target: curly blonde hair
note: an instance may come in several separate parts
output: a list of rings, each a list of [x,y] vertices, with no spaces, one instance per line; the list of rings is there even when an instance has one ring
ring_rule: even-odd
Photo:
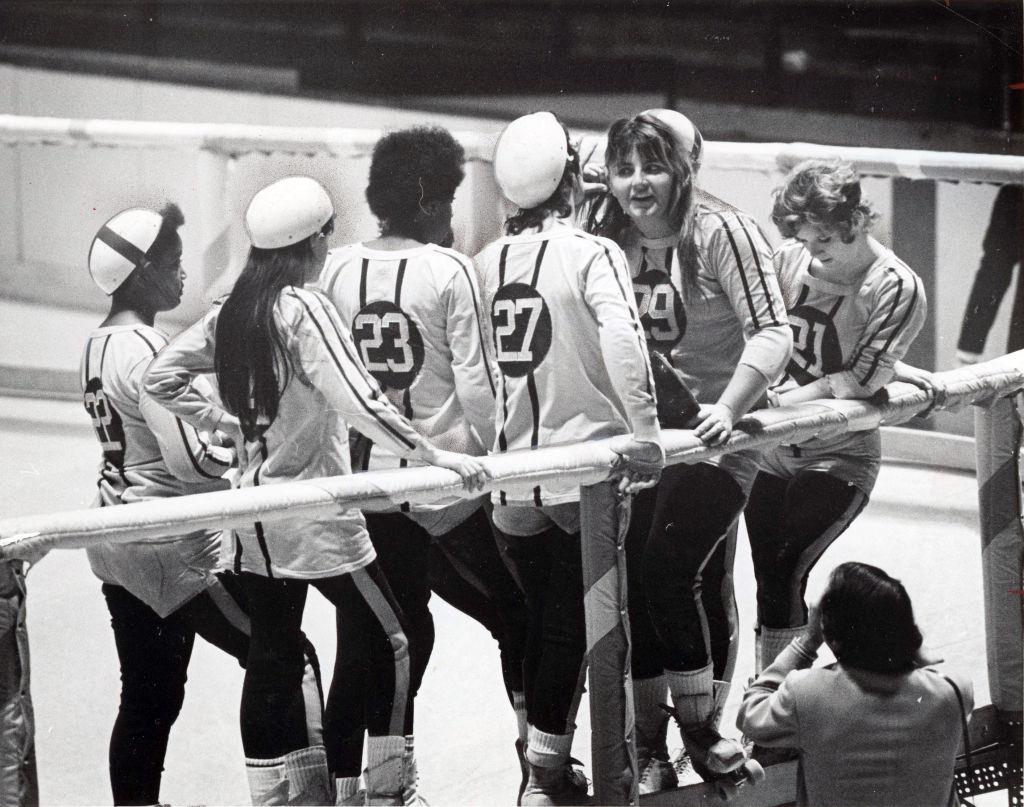
[[[854,241],[854,230],[859,227],[868,228],[879,216],[862,194],[859,174],[850,163],[838,160],[806,160],[795,166],[786,177],[785,184],[773,192],[774,201],[772,220],[785,238],[794,237],[804,223],[837,233],[845,244]]]

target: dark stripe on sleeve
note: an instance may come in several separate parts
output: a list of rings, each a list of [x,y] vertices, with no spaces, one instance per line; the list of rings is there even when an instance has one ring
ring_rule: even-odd
[[[191,445],[188,439],[185,426],[179,418],[174,418],[186,454],[195,471],[200,475],[209,479],[221,479],[220,475],[207,473],[201,466],[197,458],[192,451]],[[159,351],[142,331],[136,330],[132,332],[145,343],[155,357]],[[230,467],[228,463],[223,462],[212,456],[207,455],[210,461],[225,468]],[[207,444],[196,434],[196,440],[205,452]]]
[[[361,265],[361,269],[359,289],[359,303],[360,309],[366,306],[367,300],[367,289],[366,291],[368,273],[369,259],[363,257]]]
[[[350,389],[355,400],[363,407],[367,414],[374,418],[384,430],[391,434],[400,443],[413,450],[416,446],[400,433],[378,413],[373,410],[356,388],[346,372],[339,358],[332,347],[326,334],[316,315],[309,306],[305,299],[298,295],[294,295],[302,305],[319,333],[323,343],[332,359],[340,375]],[[343,339],[336,333],[338,340],[350,362],[358,362],[356,358],[349,355]],[[330,323],[330,318],[324,311]]]
[[[262,523],[256,520],[254,527],[258,543],[263,557],[268,578],[274,578],[269,551],[264,532]],[[259,475],[263,463],[268,459],[268,453],[265,438],[262,434],[259,438],[261,457],[261,462],[253,475],[254,487],[260,486]]]
[[[769,313],[772,319],[772,325],[776,326],[780,324],[778,317],[774,309],[770,288],[767,283],[762,264],[752,238],[750,230],[744,222],[738,216],[737,219],[743,231],[749,245],[764,293],[768,307]]]
[[[653,371],[651,367],[645,335],[638,321],[632,315],[631,300],[635,306],[635,297],[631,298],[623,287],[613,259],[607,247],[603,244],[596,242],[602,249],[611,269],[622,297],[631,315],[630,317],[647,370],[647,392],[653,395],[654,391],[652,386],[653,380]],[[587,238],[582,234],[575,234],[579,237]]]
[[[875,341],[886,328],[896,309],[901,298],[902,286],[902,279],[897,276],[897,285],[896,294],[892,304],[883,321],[869,338],[861,346],[852,359],[852,365],[859,361],[867,347]]]
[[[207,473],[201,466],[192,452],[185,429],[184,425],[180,419],[175,418],[175,422],[187,455],[196,472],[202,476],[211,479],[220,479],[219,475]],[[210,460],[227,468],[227,464],[223,463],[209,456]],[[200,440],[200,444],[205,448],[207,445]]]
[[[648,257],[648,250],[646,246],[641,246],[641,257],[639,266],[638,270],[638,274],[643,273],[647,267]]]
[[[912,276],[913,282],[913,288],[910,301],[904,314],[900,322],[887,339],[882,351],[876,354],[869,371],[862,383],[866,385],[877,369],[881,354],[888,351],[893,342],[904,329],[908,321],[912,315],[916,307],[919,290],[916,276]],[[891,272],[899,278],[900,288],[902,288],[902,280],[894,269],[891,268],[887,271]],[[897,309],[895,303],[891,313]]]
[[[531,287],[535,288],[539,279],[539,274],[549,241],[546,239],[542,241],[536,258],[534,270],[530,283]]]
[[[801,289],[796,302],[793,308],[803,305],[807,298],[809,294],[809,287],[805,284],[801,284]]]
[[[156,356],[160,348],[155,347],[152,342],[148,339],[144,333],[139,330],[134,330],[133,333],[141,339],[147,346],[152,353],[154,358]]]
[[[751,293],[748,279],[744,270],[743,262],[731,230],[723,215],[716,211],[714,215],[720,220],[727,235],[733,252],[738,273],[741,279],[747,303],[755,329],[761,328]]]
[[[400,260],[397,272],[395,288],[395,297],[394,301],[396,306],[400,308],[401,306],[401,296],[404,277],[408,260],[404,258]]]

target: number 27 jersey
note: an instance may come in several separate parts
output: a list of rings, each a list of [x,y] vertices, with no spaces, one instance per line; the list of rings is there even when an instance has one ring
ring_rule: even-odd
[[[496,360],[500,370],[496,450],[504,451],[609,437],[633,432],[638,440],[660,441],[650,366],[623,253],[615,243],[556,222],[542,230],[506,236],[490,244],[476,257],[489,313]],[[499,492],[497,503],[542,506],[578,501],[579,486],[552,481],[528,491]]]

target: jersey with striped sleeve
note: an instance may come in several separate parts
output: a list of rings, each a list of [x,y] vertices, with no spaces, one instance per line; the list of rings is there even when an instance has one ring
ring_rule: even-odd
[[[623,247],[629,262],[634,292],[649,348],[667,355],[700,403],[716,403],[729,382],[738,363],[751,366],[773,382],[784,367],[789,354],[790,339],[784,304],[771,260],[771,250],[763,234],[751,217],[709,196],[698,203],[694,223],[694,237],[698,262],[695,288],[687,290],[678,261],[678,236],[647,240],[633,227],[624,234]]]
[[[496,451],[528,449],[555,444],[608,437],[633,432],[638,440],[660,442],[651,369],[629,284],[629,275],[622,252],[612,241],[578,231],[557,220],[541,230],[506,236],[488,245],[476,258],[484,289],[499,376]],[[531,489],[496,492],[496,503],[542,506],[579,501],[579,487],[553,481]]]
[[[846,286],[814,276],[811,255],[799,242],[792,240],[784,243],[773,258],[785,295],[788,314],[794,337],[794,351],[777,388],[780,392],[825,378],[835,398],[867,398],[893,379],[895,362],[902,358],[923,326],[927,311],[924,289],[919,277],[890,250],[886,249],[856,281]]]
[[[292,370],[280,394],[277,416],[259,435],[245,441],[240,456],[240,487],[253,487],[351,473],[348,439],[348,423],[400,456],[418,458],[425,441],[397,411],[358,360],[355,344],[331,302],[320,292],[286,286],[275,303],[275,318],[284,339]],[[254,522],[251,528],[237,528],[230,561],[235,569],[273,577],[312,579],[347,573],[366,566],[375,557],[360,511],[353,508],[318,517],[297,516],[286,521],[270,523]],[[201,428],[211,428],[237,422],[217,401],[197,394],[191,382],[196,376],[213,371],[217,320],[222,306],[216,305],[198,322],[173,340],[151,365],[145,379],[147,392],[171,411]]]
[[[142,380],[145,370],[168,339],[157,329],[141,324],[101,327],[90,333],[81,362],[81,382],[84,406],[103,449],[96,506],[108,506],[224,489],[230,485],[222,477],[232,464],[232,451],[208,443],[195,430],[155,404],[143,391]],[[86,549],[91,568],[102,581],[124,587],[164,617],[211,584],[219,553],[220,534],[198,531],[185,536],[128,543],[95,544]]]
[[[361,360],[388,397],[420,433],[441,448],[482,456],[493,443],[496,378],[485,347],[481,302],[475,271],[469,258],[456,251],[431,244],[400,250],[376,250],[358,242],[329,252],[318,285],[338,309],[342,319],[349,327]],[[470,516],[480,502],[466,499],[458,504],[402,504],[402,509],[434,535],[449,531]],[[410,464],[379,445],[359,435],[352,455],[356,470],[385,470]]]
[[[358,243],[330,251],[318,283],[321,289],[336,306],[344,323],[349,326],[361,361],[391,401],[422,435],[441,446],[480,456],[493,444],[496,380],[485,346],[481,302],[475,271],[469,259],[458,252],[432,244],[396,251],[375,250]],[[372,470],[397,467],[400,461],[392,454],[375,444],[367,468]]]

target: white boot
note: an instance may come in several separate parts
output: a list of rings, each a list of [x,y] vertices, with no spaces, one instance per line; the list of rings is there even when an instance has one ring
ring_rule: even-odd
[[[355,777],[336,778],[335,783],[336,798],[335,803],[336,807],[355,807],[365,805],[366,801],[366,786],[364,777],[362,775]]]
[[[246,759],[246,769],[252,803],[260,807],[268,807],[280,805],[333,805],[334,801],[326,759],[326,752],[323,746],[314,746],[292,752],[282,757],[271,759]]]
[[[570,756],[573,734],[554,735],[543,732],[531,725],[529,729],[526,756],[529,772],[526,785],[521,795],[521,804],[525,807],[549,807],[553,805],[580,805],[592,803],[588,794],[589,784],[584,776],[573,767]]]
[[[405,737],[401,736],[367,737],[368,768],[365,772],[366,782],[366,805],[425,805],[426,803],[418,793],[418,773],[414,751],[414,739],[412,735]]]

